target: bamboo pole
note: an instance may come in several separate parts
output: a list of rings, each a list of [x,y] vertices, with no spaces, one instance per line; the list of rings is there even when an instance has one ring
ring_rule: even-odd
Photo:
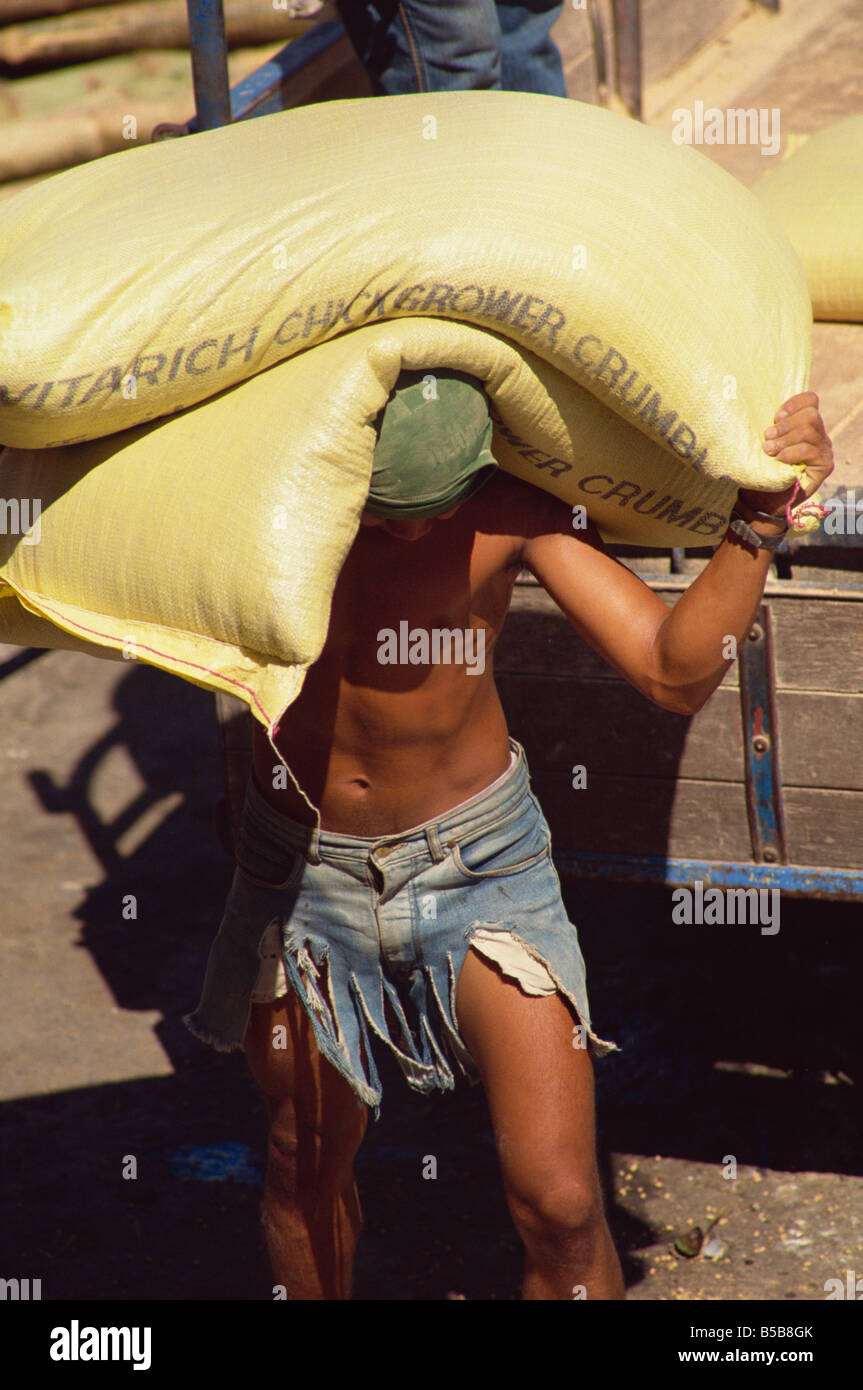
[[[93,6],[117,3],[117,0],[0,0],[0,25],[26,20],[32,20],[42,16],[63,14]],[[135,0],[126,0],[126,3],[135,3]]]
[[[34,20],[41,17],[52,15],[61,15],[93,7],[121,3],[140,3],[140,0],[0,0],[0,26],[20,21]],[[288,0],[287,6],[278,6],[293,14],[313,13],[320,6],[321,0]]]
[[[141,77],[125,67],[116,70],[125,75],[130,91],[119,82],[70,106],[68,102],[44,114],[16,117],[0,124],[0,199],[63,168],[150,141],[154,126],[165,123],[181,126],[194,114],[194,102],[188,80],[178,89],[176,82],[170,90],[158,91],[158,85],[135,91]],[[285,108],[335,97],[368,96],[370,91],[367,77],[346,36],[305,67],[283,86]],[[232,84],[238,82],[260,67],[273,52],[272,45],[261,49],[237,49],[228,57]],[[44,78],[23,78],[20,82],[42,82]],[[131,60],[116,59],[109,62],[124,64]],[[98,65],[87,67],[91,74]]]
[[[15,181],[75,165],[149,141],[153,127],[162,122],[184,123],[190,116],[190,99],[187,95],[168,99],[143,101],[130,100],[105,107],[4,123],[0,145],[0,182]]]
[[[195,111],[188,50],[142,50],[129,54],[122,54],[0,81],[0,147],[2,143],[5,121],[28,120],[67,113],[71,116],[103,106],[117,106],[126,101],[129,112],[135,110],[138,102],[167,100],[186,93],[190,117]],[[267,62],[280,48],[277,42],[257,47],[233,49],[228,55],[230,85],[236,85]]]
[[[118,53],[144,49],[189,47],[188,15],[185,0],[134,0],[130,3],[115,3],[28,23],[8,26],[0,31],[0,63],[12,68],[26,65],[52,67]],[[305,0],[288,0],[295,10],[280,10],[258,0],[224,0],[227,37],[230,47],[287,41],[307,31],[311,24],[335,17],[335,6],[326,4],[311,12]]]

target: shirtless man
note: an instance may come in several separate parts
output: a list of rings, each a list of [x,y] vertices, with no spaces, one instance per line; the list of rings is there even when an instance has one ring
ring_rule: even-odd
[[[761,597],[773,550],[759,546],[782,535],[791,493],[740,493],[741,528],[729,531],[673,611],[606,550],[595,528],[574,531],[569,505],[490,466],[490,424],[484,395],[471,379],[443,373],[441,398],[423,412],[416,377],[400,385],[383,415],[368,507],[337,583],[326,645],[274,739],[297,787],[287,778],[262,730],[256,729],[253,779],[237,849],[238,868],[191,1031],[220,1048],[244,1044],[251,1070],[267,1101],[270,1132],[263,1215],[274,1276],[293,1299],[349,1299],[353,1257],[362,1222],[352,1163],[381,1092],[371,1048],[388,1045],[414,1088],[452,1087],[451,1060],[485,1085],[508,1205],[525,1250],[525,1299],[621,1299],[622,1273],[605,1219],[595,1154],[592,1056],[611,1048],[590,1030],[582,957],[551,865],[547,827],[530,789],[522,751],[511,740],[493,678],[493,652],[520,569],[532,571],[583,639],[649,699],[672,712],[695,714],[718,686],[730,662],[722,656],[728,634],[743,642]],[[808,497],[832,470],[832,455],[814,393],[786,401],[766,434],[765,451],[786,463],[807,466],[800,483]],[[418,633],[463,632],[462,661],[432,661]],[[433,428],[460,413],[466,430],[458,440]],[[412,410],[385,433],[395,401]]]

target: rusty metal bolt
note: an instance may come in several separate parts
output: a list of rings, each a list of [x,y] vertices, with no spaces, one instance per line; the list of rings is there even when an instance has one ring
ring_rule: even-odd
[[[775,846],[769,845],[764,847],[763,852],[763,861],[769,863],[776,863],[779,857],[778,852]]]
[[[752,743],[753,748],[756,752],[761,753],[765,752],[769,749],[770,743],[769,738],[762,734],[754,736]]]
[[[763,637],[763,628],[758,624],[754,624],[750,630],[748,635],[749,641],[756,641]]]

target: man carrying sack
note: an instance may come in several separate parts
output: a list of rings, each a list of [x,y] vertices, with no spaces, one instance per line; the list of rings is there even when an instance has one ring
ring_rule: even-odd
[[[574,531],[570,506],[498,469],[489,448],[492,424],[480,383],[459,373],[402,374],[379,420],[371,487],[358,534],[338,579],[324,649],[274,736],[280,764],[260,727],[237,853],[236,874],[190,1030],[222,1050],[244,1046],[271,1120],[263,1218],[275,1277],[292,1299],[347,1299],[361,1216],[352,1168],[372,1108],[382,1100],[373,1050],[387,1045],[414,1090],[451,1089],[456,1068],[485,1085],[509,1209],[525,1248],[524,1298],[530,1299],[621,1299],[622,1276],[603,1210],[594,1138],[593,1058],[614,1049],[591,1029],[583,960],[553,866],[548,828],[532,791],[522,748],[510,738],[493,678],[493,652],[520,569],[531,570],[582,638],[646,697],[665,709],[693,715],[719,685],[728,667],[728,636],[742,643],[758,606],[773,552],[787,529],[789,504],[815,492],[834,466],[815,394],[795,395],[780,408],[765,435],[764,452],[801,470],[797,484],[781,493],[742,491],[728,530],[711,559],[671,611],[639,578],[609,555],[594,525]]]

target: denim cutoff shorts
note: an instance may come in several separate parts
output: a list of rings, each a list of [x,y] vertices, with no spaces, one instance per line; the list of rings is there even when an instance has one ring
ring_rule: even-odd
[[[455,1064],[473,1084],[480,1075],[459,1031],[456,1010],[456,983],[471,944],[528,994],[562,993],[576,1013],[584,1044],[595,1058],[618,1049],[591,1031],[584,964],[575,927],[568,921],[552,859],[549,829],[531,789],[523,749],[511,739],[512,765],[492,786],[434,820],[405,831],[369,839],[314,829],[291,820],[269,805],[250,779],[236,853],[237,867],[221,924],[210,953],[198,1010],[184,1019],[193,1035],[222,1051],[242,1047],[252,1002],[295,990],[311,1021],[319,1049],[378,1117],[382,1090],[371,1043],[373,1038],[388,1046],[413,1090],[452,1089]],[[281,988],[260,988],[266,964],[265,942],[275,934],[281,948]]]

